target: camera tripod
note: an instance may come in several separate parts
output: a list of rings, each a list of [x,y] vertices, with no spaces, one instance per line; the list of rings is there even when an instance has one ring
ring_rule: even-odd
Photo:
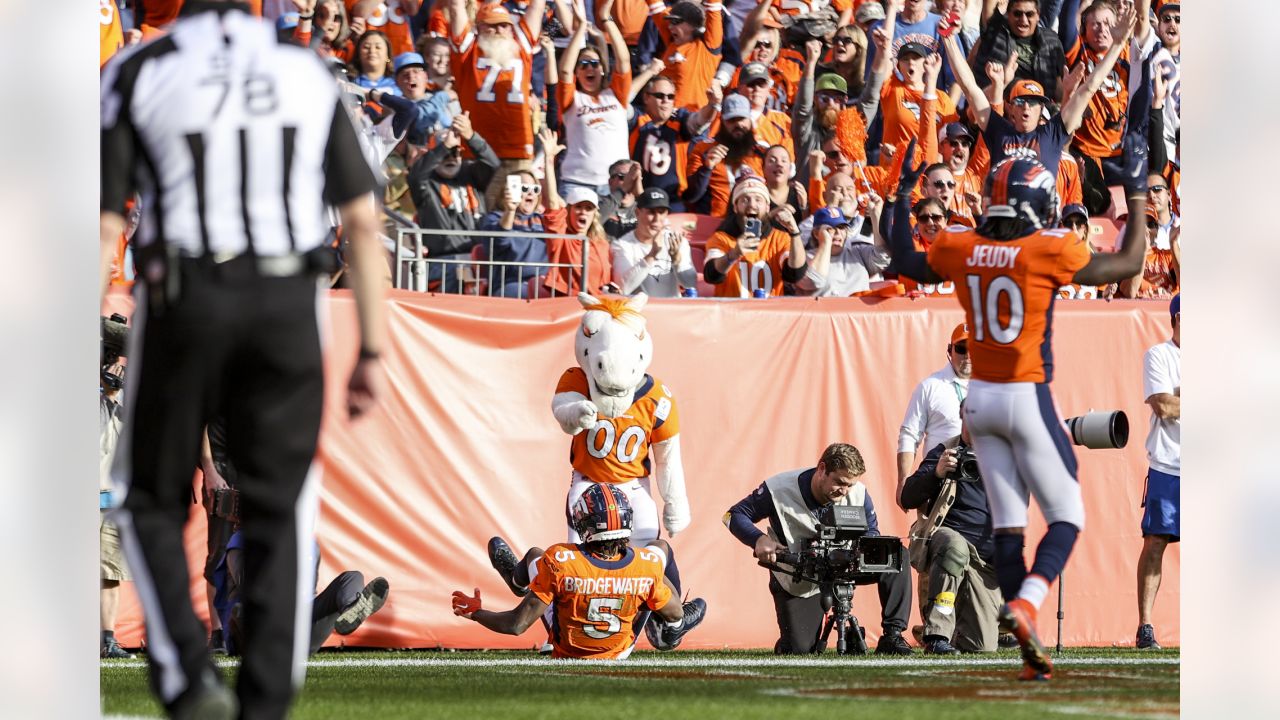
[[[853,654],[861,655],[867,653],[867,646],[857,619],[851,615],[851,605],[855,584],[851,583],[821,583],[821,603],[825,613],[817,647],[825,648],[832,630],[836,630],[837,636],[836,651],[838,655]],[[851,640],[853,647],[848,647]]]

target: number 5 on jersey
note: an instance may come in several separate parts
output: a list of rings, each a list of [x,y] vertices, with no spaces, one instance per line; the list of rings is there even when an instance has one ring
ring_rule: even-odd
[[[982,287],[982,276],[968,273],[966,280],[970,298],[973,323],[973,337],[976,342],[985,342],[988,336],[997,344],[1007,345],[1015,342],[1022,330],[1025,318],[1025,304],[1021,290],[1013,279],[1004,275],[995,276],[986,287]],[[1000,319],[1000,309],[1003,304],[1007,309],[1007,321]]]

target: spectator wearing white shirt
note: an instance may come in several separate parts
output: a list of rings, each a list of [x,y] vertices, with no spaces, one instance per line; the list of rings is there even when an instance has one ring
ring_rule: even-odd
[[[1167,544],[1180,541],[1180,295],[1174,296],[1170,303],[1172,334],[1171,339],[1148,350],[1144,357],[1144,374],[1143,381],[1145,401],[1152,410],[1146,446],[1150,469],[1147,477],[1143,503],[1145,509],[1141,526],[1144,540],[1137,571],[1139,626],[1135,645],[1141,649],[1159,649],[1150,615],[1161,582],[1163,555]]]
[[[902,490],[905,480],[914,471],[917,450],[927,438],[929,448],[961,433],[960,405],[967,393],[972,368],[968,348],[967,324],[962,323],[954,329],[947,347],[948,364],[922,381],[913,392],[900,430],[897,459],[898,479],[896,497],[900,505]]]
[[[891,260],[875,228],[875,219],[872,224],[876,244],[854,241],[858,228],[854,227],[838,206],[821,208],[813,217],[812,248],[808,253],[809,261],[807,273],[796,285],[797,294],[846,297],[858,292],[869,290],[872,278],[878,279]],[[864,219],[854,216],[859,226]]]
[[[637,227],[616,241],[612,250],[612,279],[624,296],[643,291],[651,297],[679,297],[681,287],[696,287],[697,271],[692,262],[688,241],[681,233],[668,227],[667,221],[670,205],[668,194],[660,188],[648,188],[637,198]]]

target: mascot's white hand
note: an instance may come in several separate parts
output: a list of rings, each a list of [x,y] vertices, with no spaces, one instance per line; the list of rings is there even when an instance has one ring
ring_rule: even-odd
[[[576,428],[573,434],[593,428],[596,424],[598,420],[598,413],[597,408],[594,403],[588,400],[584,400],[576,403],[571,407],[575,415],[574,423]]]
[[[666,502],[663,511],[663,525],[670,536],[674,536],[688,527],[691,521],[690,510],[687,500],[681,499]]]

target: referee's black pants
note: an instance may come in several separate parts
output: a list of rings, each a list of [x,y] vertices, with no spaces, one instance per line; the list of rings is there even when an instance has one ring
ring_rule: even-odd
[[[309,563],[319,475],[311,471],[323,405],[322,359],[317,311],[318,287],[314,276],[260,278],[244,258],[215,266],[183,261],[181,299],[157,312],[145,310],[146,286],[140,287],[134,345],[129,356],[126,411],[130,413],[120,446],[128,464],[117,463],[115,473],[128,487],[121,514],[128,556],[146,614],[148,655],[153,688],[169,710],[212,680],[204,627],[193,611],[183,537],[204,424],[218,411],[226,417],[228,457],[238,471],[245,564],[243,590],[245,644],[237,687],[243,718],[281,718],[287,711],[295,688],[302,686],[309,643],[314,567]]]

